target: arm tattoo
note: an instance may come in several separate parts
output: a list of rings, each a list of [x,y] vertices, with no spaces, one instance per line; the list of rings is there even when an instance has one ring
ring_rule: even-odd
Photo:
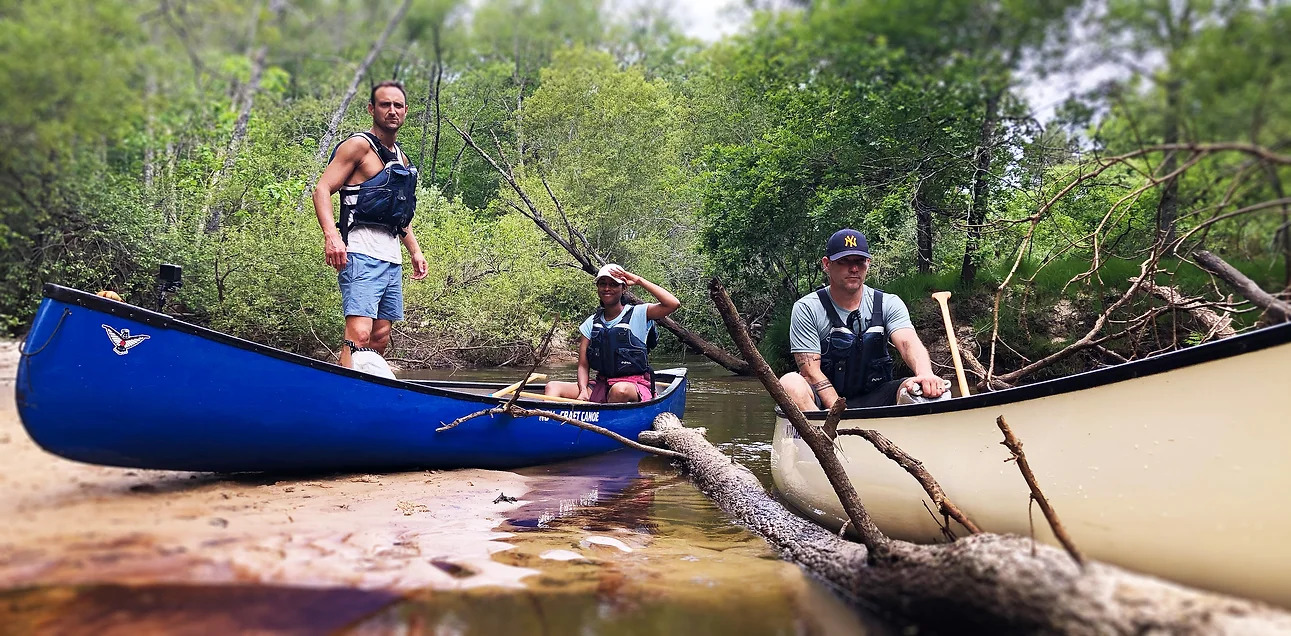
[[[819,363],[821,357],[819,354],[805,353],[794,353],[793,357],[797,366],[801,372],[809,362],[814,362]]]
[[[826,388],[830,388],[834,385],[827,379],[810,385],[814,391],[819,392]]]

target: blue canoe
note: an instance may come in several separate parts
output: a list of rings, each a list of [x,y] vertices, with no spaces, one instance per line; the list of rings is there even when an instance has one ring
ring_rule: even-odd
[[[44,298],[23,347],[16,382],[17,407],[27,432],[45,450],[66,458],[89,463],[136,468],[226,472],[257,471],[290,472],[381,470],[466,467],[507,468],[561,461],[623,448],[612,438],[546,418],[478,417],[447,431],[435,432],[441,424],[506,401],[487,396],[501,384],[442,381],[402,381],[377,377],[230,336],[134,306],[65,287],[45,285]],[[521,406],[546,409],[597,425],[634,440],[663,411],[683,416],[687,379],[685,368],[655,372],[659,396],[645,403],[580,405],[520,399]]]

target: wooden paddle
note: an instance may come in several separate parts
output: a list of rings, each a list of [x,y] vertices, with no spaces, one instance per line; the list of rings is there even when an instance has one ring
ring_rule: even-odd
[[[931,297],[938,301],[940,305],[956,375],[960,387],[961,397],[970,395],[965,376],[948,306],[948,300],[952,294],[948,291],[934,292]]]
[[[521,386],[522,382],[516,382],[491,394],[491,397],[500,397],[508,395],[515,391]],[[522,383],[526,384],[547,379],[547,375],[542,373],[533,373]]]

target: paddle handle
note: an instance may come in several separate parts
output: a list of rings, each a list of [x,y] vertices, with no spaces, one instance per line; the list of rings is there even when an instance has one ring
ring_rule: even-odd
[[[555,402],[575,404],[597,404],[592,402],[557,396],[553,396],[525,391],[520,393],[520,397],[525,398],[550,401]]]
[[[515,391],[521,386],[522,382],[516,382],[491,394],[491,397],[500,397],[508,395]],[[542,373],[532,373],[524,383],[526,384],[547,379],[547,375]]]
[[[970,395],[956,339],[948,306],[948,300],[952,293],[948,291],[934,292],[931,297],[938,301],[942,314],[957,380],[960,388],[961,396],[966,396]]]

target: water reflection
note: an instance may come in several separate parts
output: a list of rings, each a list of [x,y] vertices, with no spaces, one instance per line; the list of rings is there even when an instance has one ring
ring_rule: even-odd
[[[504,632],[570,634],[886,634],[894,630],[845,603],[792,565],[778,560],[761,538],[732,523],[667,460],[627,450],[583,461],[526,469],[537,485],[503,530],[511,532],[513,549],[493,556],[504,564],[538,570],[522,591],[475,590],[453,594],[431,593],[415,596],[366,620],[355,628],[355,633],[491,634]]]

